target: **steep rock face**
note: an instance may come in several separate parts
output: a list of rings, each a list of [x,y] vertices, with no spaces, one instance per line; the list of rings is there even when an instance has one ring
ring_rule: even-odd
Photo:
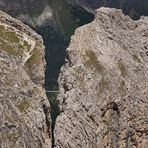
[[[124,13],[129,15],[131,17],[135,19],[139,18],[142,15],[148,15],[148,1],[144,0],[66,0],[70,2],[70,3],[77,4],[75,5],[81,6],[88,10],[88,11],[93,12],[93,10],[103,6],[106,7],[114,8],[118,8],[122,9]]]
[[[22,147],[31,148],[40,148],[42,147],[47,148],[51,148],[51,137],[50,122],[51,124],[49,109],[50,111],[50,106],[46,97],[45,92],[43,88],[44,78],[44,68],[45,64],[44,57],[44,48],[42,38],[38,35],[32,30],[28,27],[19,21],[14,19],[6,14],[0,11],[0,76],[1,74],[0,83],[0,145],[1,148],[24,148]]]
[[[129,15],[133,18],[137,19],[138,18],[142,15],[148,15],[148,1],[144,0],[59,0],[12,0],[1,0],[0,3],[0,10],[2,10],[16,17],[24,22],[26,22],[34,27],[46,24],[51,24],[56,22],[55,18],[57,15],[57,12],[61,9],[60,4],[62,6],[63,4],[66,5],[65,2],[66,1],[79,7],[83,7],[84,8],[90,12],[94,13],[94,10],[98,8],[103,6],[106,7],[118,8],[122,9],[124,13]],[[58,16],[61,17],[59,14]],[[56,6],[59,5],[58,7]]]
[[[52,10],[48,4],[47,6],[48,0],[12,0],[1,0],[0,3],[0,10],[4,11],[12,16],[14,16],[20,20],[27,23],[28,24],[35,27],[36,26],[45,25],[43,24],[49,23],[51,22],[53,18],[52,17]]]
[[[9,12],[11,12],[15,14],[16,13],[25,12],[23,13],[28,13],[28,11],[30,12],[34,9],[36,9],[36,11],[44,8],[45,2],[47,0],[12,0],[14,1],[10,0],[1,0],[0,3],[0,9],[7,10]]]
[[[148,144],[148,84],[148,18],[144,17],[137,21],[131,20],[128,16],[124,16],[120,10],[106,8],[102,8],[97,10],[96,18],[93,22],[77,29],[74,36],[72,37],[70,46],[67,50],[68,54],[65,65],[62,68],[59,80],[60,92],[58,99],[60,105],[61,113],[57,119],[54,133],[55,139],[55,148],[102,148],[106,147],[113,148],[117,147],[146,148]]]

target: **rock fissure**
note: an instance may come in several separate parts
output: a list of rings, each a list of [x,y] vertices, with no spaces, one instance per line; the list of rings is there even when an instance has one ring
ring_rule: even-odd
[[[67,61],[72,67],[71,62],[69,56],[66,52],[66,48],[68,47],[71,35],[72,35],[77,27],[88,23],[92,21],[94,17],[94,16],[82,8],[72,6],[68,4],[69,10],[71,14],[72,19],[74,19],[74,24],[77,24],[69,34],[66,34],[55,29],[54,26],[52,27],[49,25],[42,26],[38,28],[34,28],[38,33],[42,35],[46,49],[45,57],[47,65],[46,64],[45,81],[45,85],[46,93],[50,103],[51,109],[50,114],[51,112],[52,126],[51,124],[52,136],[52,147],[54,148],[54,130],[56,122],[57,117],[59,116],[62,111],[63,113],[63,109],[60,109],[59,102],[60,101],[56,100],[58,93],[59,93],[58,88],[58,82],[57,82],[59,75],[61,67],[65,64],[67,64]],[[65,93],[70,90],[66,84],[64,86]],[[51,30],[55,30],[53,32],[53,34],[51,34]],[[81,17],[83,16],[87,17],[85,19]],[[50,41],[49,39],[50,35],[52,37]],[[64,17],[68,17],[66,13]],[[58,53],[60,49],[61,51],[62,52]],[[78,18],[80,20],[77,22]],[[63,9],[68,9],[66,8],[65,8]],[[76,19],[73,18],[77,17],[76,18]],[[76,13],[76,17],[75,15]],[[58,47],[57,45],[58,43]]]
[[[13,12],[17,17],[34,28],[38,33],[42,35],[46,48],[45,55],[46,60],[45,85],[46,93],[50,103],[50,108],[48,103],[44,101],[41,88],[43,84],[43,74],[40,75],[40,71],[44,71],[42,66],[43,54],[39,49],[43,49],[42,39],[37,35],[28,27],[23,27],[22,23],[6,17],[3,14],[0,19],[2,23],[6,23],[14,28],[19,33],[23,32],[27,37],[31,36],[27,39],[23,36],[19,46],[26,51],[19,53],[16,44],[19,40],[15,37],[19,34],[8,34],[12,43],[12,47],[16,47],[16,49],[5,45],[6,41],[1,41],[2,55],[0,61],[6,70],[1,70],[2,73],[10,75],[10,81],[6,76],[6,85],[14,86],[13,90],[17,96],[10,93],[11,99],[15,101],[16,105],[13,110],[13,115],[19,114],[19,122],[26,123],[19,129],[24,130],[20,136],[20,130],[17,130],[13,136],[10,131],[8,139],[14,143],[8,147],[21,147],[16,141],[21,141],[18,136],[25,137],[21,144],[28,147],[48,147],[57,148],[70,147],[68,148],[81,147],[91,148],[98,147],[118,147],[122,146],[133,147],[142,147],[147,145],[146,138],[146,129],[140,126],[146,124],[146,113],[144,114],[146,107],[146,100],[147,92],[144,92],[144,88],[147,88],[147,68],[145,62],[147,62],[147,28],[147,18],[142,18],[138,21],[134,21],[123,15],[120,10],[105,8],[97,9],[95,19],[92,23],[93,16],[85,11],[86,10],[94,14],[94,9],[103,5],[118,7],[118,3],[111,4],[110,2],[85,0],[73,0],[74,6],[68,5],[64,0],[58,1],[49,0],[49,6],[43,7],[48,2],[45,0],[39,1],[41,6],[36,5],[39,16],[28,9],[29,15],[22,9],[23,13],[18,15],[20,4],[16,5],[17,11]],[[25,59],[24,60],[20,71],[19,67],[17,72],[25,77],[21,79],[17,73],[15,81],[23,79],[21,84],[11,84],[11,75],[7,73],[7,65],[15,67],[15,63],[21,63],[21,59]],[[8,129],[12,131],[18,128],[18,125],[13,124],[9,112],[2,116],[8,121],[2,124],[2,130]],[[120,5],[124,12],[129,14],[133,18],[137,19],[142,14],[148,12],[145,10],[141,12],[136,8],[130,8],[135,3],[129,3],[129,10],[126,10]],[[8,60],[3,54],[10,54],[12,59],[11,64],[2,62],[4,58]],[[26,88],[31,86],[29,95],[25,95],[29,91],[22,90],[18,91],[21,85]],[[26,117],[30,122],[34,122],[37,116],[37,123],[31,127],[26,121]],[[76,28],[75,34],[71,39],[70,46],[69,44],[70,38]],[[6,103],[9,109],[13,104],[10,100],[10,104]],[[141,2],[139,8],[145,8]],[[15,75],[15,68],[10,72]],[[35,141],[33,145],[29,140]],[[14,97],[19,98],[16,102]],[[9,8],[8,12],[13,13]],[[4,114],[6,109],[3,106]],[[4,86],[1,91],[5,91]],[[37,135],[34,136],[34,130]],[[2,136],[6,137],[4,132]],[[26,77],[21,70],[27,75]],[[143,116],[140,120],[139,116]],[[37,95],[36,92],[41,93]],[[22,58],[19,57],[23,54]],[[143,75],[144,79],[140,76]],[[29,114],[33,111],[32,115]]]
[[[54,128],[57,116],[59,116],[61,111],[58,105],[58,100],[56,100],[58,93],[58,84],[57,80],[59,75],[60,69],[63,64],[67,62],[65,59],[65,55],[66,56],[69,63],[70,63],[68,55],[66,53],[66,49],[68,46],[70,39],[70,37],[74,32],[76,28],[91,21],[92,20],[94,16],[83,9],[79,7],[79,8],[70,5],[64,0],[60,1],[52,1],[50,4],[51,8],[51,12],[53,16],[54,20],[48,20],[50,21],[45,23],[45,22],[41,25],[35,25],[30,22],[27,17],[25,18],[26,14],[18,15],[17,12],[13,13],[12,15],[13,15],[18,18],[24,22],[32,28],[39,34],[42,35],[46,49],[45,52],[46,65],[45,78],[45,88],[47,96],[49,100],[51,109],[50,108],[51,120],[52,118],[51,128],[52,132],[49,136],[52,140],[52,147],[54,147]],[[25,56],[28,58],[24,61],[26,67],[31,68],[31,62],[37,62],[37,59],[38,53],[35,53],[33,57],[29,55],[33,52],[27,52]],[[28,30],[31,29],[28,27],[25,31],[21,24],[17,24],[12,21],[8,19],[6,23],[10,25],[21,31],[24,31],[27,35],[32,36]],[[49,121],[47,117],[50,114],[47,112],[47,108],[43,105],[43,110],[46,117],[46,122],[48,125]],[[49,127],[44,127],[45,131],[49,132]],[[65,25],[69,22],[71,28],[70,28]],[[33,72],[32,74],[27,70],[28,75],[30,73],[33,79]],[[6,11],[11,14],[11,10]],[[63,17],[67,18],[70,20],[65,20]],[[64,21],[59,19],[62,17]],[[32,37],[36,38],[38,40],[35,35]],[[59,10],[58,11],[54,13],[55,10]],[[33,82],[36,82],[35,78]]]

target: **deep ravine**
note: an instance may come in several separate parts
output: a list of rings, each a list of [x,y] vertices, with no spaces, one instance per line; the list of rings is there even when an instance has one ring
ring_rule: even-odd
[[[54,129],[56,121],[56,117],[60,115],[60,111],[58,105],[58,103],[56,99],[58,95],[58,82],[57,82],[60,70],[65,61],[66,52],[66,48],[68,47],[71,36],[72,35],[74,34],[75,29],[81,26],[90,22],[94,19],[94,15],[89,13],[83,9],[69,5],[66,1],[62,1],[62,5],[60,1],[53,1],[57,4],[52,4],[58,6],[58,4],[62,7],[58,17],[56,21],[57,21],[56,27],[51,25],[47,25],[40,27],[33,28],[43,37],[45,48],[46,46],[45,56],[46,62],[45,81],[45,85],[46,93],[50,103],[51,107],[52,128],[52,148],[54,148]]]
[[[57,81],[59,76],[60,70],[63,65],[65,61],[66,52],[66,48],[68,47],[71,36],[74,34],[75,29],[90,22],[94,19],[94,15],[89,13],[85,10],[79,7],[70,5],[64,0],[58,1],[60,0],[51,0],[50,2],[49,0],[51,8],[56,11],[55,18],[55,24],[52,24],[34,28],[40,35],[42,35],[46,49],[45,57],[46,61],[45,81],[45,85],[46,93],[50,103],[51,107],[52,128],[52,148],[54,148],[55,141],[54,140],[54,130],[56,122],[57,117],[60,115],[60,110],[58,105],[58,101],[56,99],[58,95],[58,83]]]
[[[45,51],[46,68],[45,75],[45,86],[46,94],[49,100],[51,109],[52,129],[52,147],[54,147],[54,129],[57,116],[60,115],[60,111],[58,106],[58,102],[56,99],[58,95],[58,83],[57,81],[59,76],[60,70],[65,61],[66,52],[66,48],[68,47],[71,36],[74,34],[75,29],[90,22],[94,19],[94,15],[88,12],[82,8],[78,6],[74,6],[69,4],[66,0],[38,0],[34,6],[32,5],[34,1],[29,1],[29,2],[25,0],[23,1],[24,5],[21,3],[17,1],[16,2],[12,2],[8,0],[9,7],[3,7],[3,2],[6,6],[7,5],[5,1],[2,0],[2,3],[0,3],[0,9],[4,11],[14,17],[20,20],[24,23],[26,24],[42,36],[46,50]],[[37,16],[40,16],[41,12],[43,14],[43,18],[47,15],[43,13],[45,8],[51,8],[48,12],[48,13],[52,13],[52,18],[48,20],[48,19],[44,22],[37,21]]]
[[[8,0],[10,3],[8,8],[0,7],[0,8],[5,10],[6,12],[15,17],[22,11],[27,17],[29,13],[29,18],[23,21],[20,14],[17,18],[21,20],[25,23],[31,27],[39,34],[43,37],[45,48],[46,46],[45,57],[46,61],[45,82],[45,86],[46,94],[49,100],[51,108],[52,128],[52,148],[56,147],[55,144],[56,139],[54,139],[54,130],[56,135],[55,125],[57,126],[56,120],[58,116],[59,116],[61,112],[59,108],[59,101],[58,103],[57,98],[59,91],[59,85],[57,81],[58,79],[61,67],[64,65],[65,61],[66,54],[66,50],[69,45],[70,39],[74,33],[75,29],[90,22],[94,19],[94,15],[89,13],[86,11],[88,8],[86,6],[90,7],[94,9],[103,6],[107,6],[112,7],[121,8],[125,14],[129,14],[133,19],[138,19],[143,14],[148,14],[146,2],[141,1],[141,3],[135,2],[131,0],[124,3],[118,2],[112,2],[112,0],[108,1],[101,1],[105,4],[100,3],[96,0],[92,1],[93,0],[84,0],[84,7],[83,5],[81,3],[83,0],[75,0],[79,3],[75,6],[73,6],[67,3],[66,0],[40,0],[36,1],[36,6],[32,7],[31,2],[33,3],[33,1],[24,1],[25,4],[22,7],[22,3],[16,2],[12,2]],[[35,17],[41,14],[48,5],[51,9],[51,13],[53,13],[53,18],[49,21],[43,24],[33,26],[28,22],[34,23],[38,23],[34,20],[38,17]],[[47,106],[43,106],[45,115],[49,113],[46,107]],[[109,85],[103,79],[102,83],[105,85]],[[133,55],[133,59],[137,60],[137,56]],[[123,65],[119,64],[119,68],[123,69]],[[0,6],[5,2],[5,0],[1,0],[2,2]],[[83,6],[86,10],[85,9],[79,8]],[[47,124],[51,124],[47,120]],[[89,53],[88,53],[88,55],[94,55]],[[34,17],[35,19],[29,20]],[[138,62],[141,63],[139,60],[138,58]],[[69,2],[72,0],[67,0]],[[137,3],[138,5],[140,7],[137,7]],[[121,72],[122,74],[122,69]],[[125,83],[120,83],[123,84]]]

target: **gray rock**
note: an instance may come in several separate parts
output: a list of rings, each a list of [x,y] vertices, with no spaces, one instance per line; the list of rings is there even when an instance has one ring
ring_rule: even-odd
[[[6,14],[0,11],[0,77],[0,139],[0,147],[3,148],[51,148],[51,131],[50,106],[45,94],[43,86],[44,80],[44,68],[45,64],[44,57],[44,47],[43,42],[41,36],[37,35],[34,31],[19,21],[14,19]]]
[[[54,132],[55,144],[55,148],[106,148],[104,147],[113,148],[121,147],[140,148],[146,148],[148,144],[148,63],[148,17],[143,17],[137,21],[133,21],[127,16],[123,15],[120,10],[106,8],[102,8],[97,10],[96,18],[93,22],[77,29],[74,36],[72,36],[70,45],[67,50],[69,58],[61,70],[59,81],[60,92],[58,99],[61,112],[56,121],[56,124]]]

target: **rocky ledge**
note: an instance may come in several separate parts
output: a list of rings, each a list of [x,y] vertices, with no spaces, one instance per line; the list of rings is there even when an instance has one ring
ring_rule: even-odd
[[[106,148],[104,147],[113,148],[121,147],[140,148],[146,148],[148,144],[148,63],[148,17],[143,17],[137,21],[133,21],[127,16],[123,15],[120,10],[105,8],[97,9],[96,17],[93,22],[77,29],[74,36],[72,36],[71,43],[67,51],[68,55],[65,64],[62,68],[59,80],[60,92],[58,99],[61,112],[56,121],[54,134],[55,142],[55,148]]]
[[[44,47],[43,42],[41,37],[28,27],[19,21],[14,19],[6,14],[0,11],[0,76],[1,74],[0,83],[0,145],[1,148],[24,148],[22,147],[31,148],[51,148],[51,137],[50,122],[51,124],[50,115],[50,106],[46,97],[45,92],[43,87],[44,79],[44,69],[45,65],[44,56]]]

